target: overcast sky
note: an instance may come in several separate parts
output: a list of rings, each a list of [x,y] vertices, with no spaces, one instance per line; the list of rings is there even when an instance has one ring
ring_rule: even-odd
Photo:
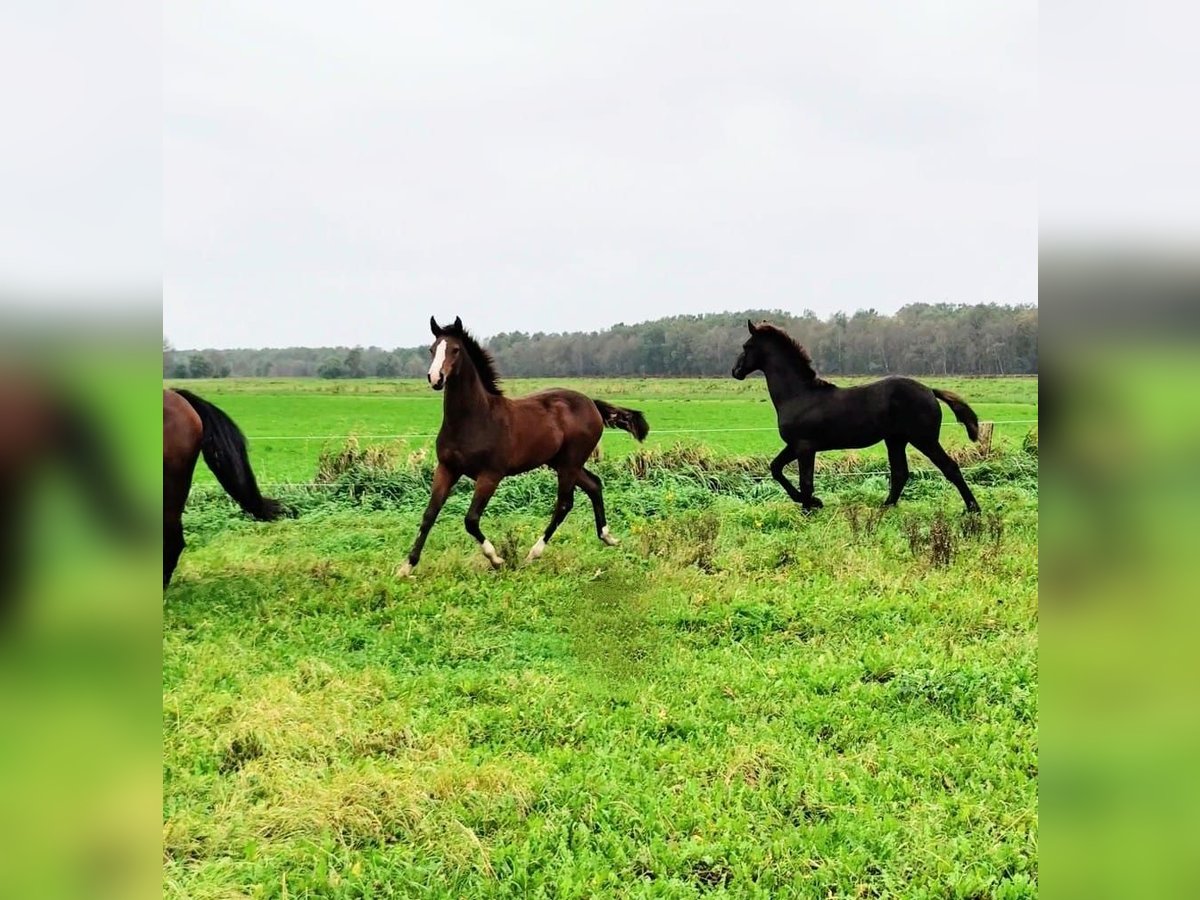
[[[889,312],[910,301],[1037,302],[1037,8],[1034,2],[663,4],[640,2],[500,4],[219,0],[165,7],[164,333],[176,346],[409,345],[426,341],[428,316],[460,317],[476,332],[595,329],[667,315],[752,307],[829,312],[869,307]]]

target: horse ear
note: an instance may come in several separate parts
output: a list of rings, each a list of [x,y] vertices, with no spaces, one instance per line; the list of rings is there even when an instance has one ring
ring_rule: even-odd
[[[751,336],[755,335],[757,330],[755,326],[751,320],[747,318],[747,324],[749,332]]]
[[[453,328],[457,331],[462,331],[463,327],[462,325],[461,318],[456,316]]]
[[[433,336],[437,337],[441,337],[442,330],[436,321],[435,317],[431,315],[430,321],[430,325]]]

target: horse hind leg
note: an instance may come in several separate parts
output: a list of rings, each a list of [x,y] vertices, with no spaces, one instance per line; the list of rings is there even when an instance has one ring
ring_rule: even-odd
[[[909,470],[906,452],[907,441],[899,438],[890,438],[886,440],[891,478],[891,484],[889,494],[883,505],[892,506],[897,503],[909,478]]]
[[[501,568],[505,561],[497,553],[493,545],[484,535],[479,524],[482,515],[501,480],[499,476],[481,475],[476,479],[475,493],[464,521],[467,532],[480,544],[483,553],[493,568]]]
[[[602,492],[602,481],[598,476],[586,469],[582,469],[578,477],[578,485],[588,497],[592,503],[595,516],[596,531],[599,539],[608,546],[616,546],[620,543],[617,538],[611,535],[607,526],[604,503]]]
[[[918,444],[918,449],[932,461],[952,484],[957,488],[969,512],[980,512],[980,506],[966,482],[958,465],[941,446],[936,440],[923,446]]]
[[[550,521],[542,537],[534,544],[526,558],[526,562],[531,562],[539,558],[544,551],[546,545],[562,522],[573,507],[575,483],[578,475],[565,469],[558,471],[558,489],[555,507]]]
[[[175,517],[174,521],[164,522],[163,551],[163,587],[166,588],[171,580],[179,559],[185,546],[185,541],[181,519]]]
[[[191,486],[196,459],[194,455],[186,466],[178,467],[164,468],[164,515],[163,538],[163,586],[165,590],[169,584],[185,546],[185,539],[182,521],[182,517]]]

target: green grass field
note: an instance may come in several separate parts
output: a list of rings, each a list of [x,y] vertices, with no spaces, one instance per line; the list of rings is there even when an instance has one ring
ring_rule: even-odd
[[[587,393],[643,409],[655,431],[647,453],[622,432],[607,432],[599,464],[618,549],[598,543],[584,497],[538,563],[519,563],[550,515],[554,478],[545,472],[505,480],[482,524],[510,566],[493,573],[461,525],[470,488],[460,485],[433,531],[415,579],[395,579],[426,500],[430,462],[419,442],[366,438],[327,472],[321,488],[274,486],[299,517],[266,525],[242,518],[202,469],[185,522],[189,544],[164,602],[164,891],[169,897],[210,897],[1031,897],[1037,894],[1037,706],[1038,502],[1036,426],[1037,382],[1031,379],[943,380],[998,426],[991,456],[963,462],[985,514],[967,518],[951,485],[924,469],[912,478],[900,508],[879,512],[887,477],[877,450],[830,459],[817,486],[827,508],[806,517],[763,475],[778,443],[774,428],[762,381],[573,382]],[[279,440],[310,435],[429,433],[437,428],[440,399],[416,382],[213,381],[186,385],[230,412],[251,438],[252,458],[263,482],[312,482],[321,449],[343,448],[344,439]],[[962,449],[962,428],[950,419],[943,439]]]

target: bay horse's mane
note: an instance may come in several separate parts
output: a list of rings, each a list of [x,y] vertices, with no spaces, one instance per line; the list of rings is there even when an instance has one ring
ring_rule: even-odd
[[[795,364],[805,379],[819,386],[829,386],[829,383],[818,377],[809,352],[789,334],[778,326],[765,322],[756,325],[756,335],[766,338],[769,342],[784,352]]]
[[[500,376],[497,370],[495,362],[491,354],[479,344],[475,338],[457,322],[453,325],[441,327],[440,332],[443,336],[450,336],[458,339],[466,351],[476,369],[484,389],[491,395],[503,396],[503,391],[499,385]]]

